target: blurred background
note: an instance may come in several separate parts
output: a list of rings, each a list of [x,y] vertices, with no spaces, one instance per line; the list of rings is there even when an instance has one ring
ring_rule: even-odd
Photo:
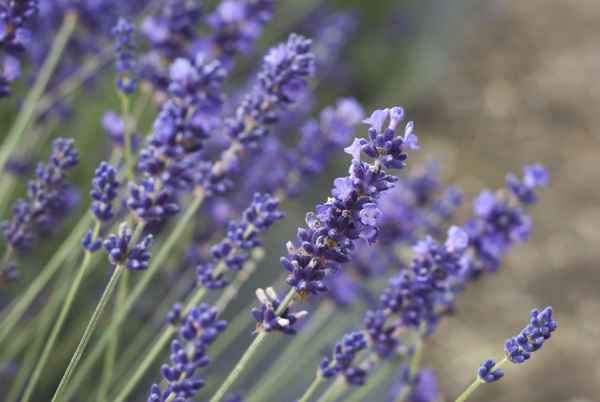
[[[325,1],[305,0],[296,2],[279,2],[274,20],[268,25],[253,57],[243,60],[236,72],[238,78],[255,69],[262,53],[293,30],[309,36],[327,23],[315,17],[325,8],[330,12],[344,12],[351,17],[355,27],[326,78],[315,84],[314,111],[342,96],[354,96],[367,110],[398,104],[404,106],[410,119],[414,121],[423,149],[411,159],[411,166],[438,160],[444,182],[462,187],[466,201],[456,220],[460,224],[470,212],[471,198],[484,188],[500,188],[507,172],[520,172],[522,164],[541,162],[551,170],[551,185],[542,191],[539,204],[533,208],[534,228],[530,242],[512,252],[500,272],[473,285],[459,301],[456,317],[446,320],[427,344],[424,363],[439,375],[442,400],[451,401],[473,378],[476,369],[483,359],[501,357],[504,340],[522,328],[531,307],[553,305],[560,328],[546,347],[524,366],[509,366],[505,380],[481,388],[472,400],[547,402],[600,402],[600,300],[600,130],[600,48],[600,4],[597,0],[457,1]],[[106,110],[119,110],[110,73],[68,99],[69,118],[57,124],[49,136],[73,136],[82,152],[82,166],[77,169],[76,180],[84,190],[100,158],[107,141],[99,120]],[[282,272],[277,260],[285,251],[283,239],[291,239],[306,213],[326,197],[332,179],[345,173],[348,159],[340,152],[310,190],[282,206],[288,217],[269,235],[266,259],[255,279],[241,291],[247,293],[231,310],[231,314],[248,308],[254,287],[268,284]],[[73,320],[50,373],[42,382],[49,396],[85,322]],[[237,340],[211,372],[207,383],[218,383],[252,338],[248,335]],[[277,400],[289,400],[309,384],[323,350],[306,351],[314,354],[313,365],[286,387],[290,393]],[[100,292],[108,272],[98,269],[78,308],[83,318]],[[2,132],[11,124],[24,83],[0,109]],[[129,324],[132,332],[156,306],[156,297],[146,298]],[[20,283],[1,296],[0,302],[17,296],[35,271],[25,269]],[[335,336],[360,325],[361,315],[355,312]],[[46,145],[37,146],[30,157],[43,160],[49,152]],[[39,246],[39,253],[50,256],[56,245],[49,241]],[[5,368],[0,383],[0,390],[10,383],[10,368]],[[154,110],[147,110],[141,126],[150,126]],[[386,389],[369,399],[386,401]],[[145,400],[145,388],[132,400]],[[18,185],[14,197],[23,193],[24,185]],[[253,385],[250,377],[239,389]],[[37,255],[28,262],[33,267],[39,259]],[[266,361],[253,374],[269,366]],[[76,400],[88,400],[82,392]]]

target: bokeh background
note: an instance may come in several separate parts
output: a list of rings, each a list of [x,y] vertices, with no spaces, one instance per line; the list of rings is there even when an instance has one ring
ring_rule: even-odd
[[[452,400],[472,379],[476,368],[484,358],[501,356],[504,339],[520,330],[531,306],[553,305],[560,328],[555,337],[523,367],[509,367],[504,381],[481,388],[472,400],[501,401],[588,402],[600,400],[600,272],[600,80],[600,4],[597,0],[457,1],[422,0],[402,1],[304,1],[280,2],[276,16],[259,45],[255,57],[244,61],[238,75],[254,69],[260,53],[293,30],[309,34],[316,20],[313,14],[322,8],[352,12],[357,26],[332,75],[315,86],[317,109],[340,96],[355,96],[368,110],[393,104],[403,105],[415,123],[423,148],[416,158],[421,164],[429,160],[439,161],[444,181],[463,187],[467,201],[456,221],[461,222],[469,211],[470,201],[481,189],[501,186],[506,172],[519,170],[524,163],[541,162],[549,168],[552,179],[534,210],[534,230],[530,243],[513,251],[502,270],[471,287],[459,301],[456,317],[445,321],[426,347],[425,364],[437,370],[444,400]],[[106,143],[99,121],[103,111],[119,108],[111,77],[102,79],[70,99],[71,117],[51,131],[50,136],[73,136],[83,153],[76,180],[84,188],[102,155],[95,146]],[[281,272],[277,260],[284,251],[283,239],[290,239],[312,204],[324,199],[332,179],[344,173],[347,160],[341,153],[311,188],[297,200],[283,204],[288,217],[271,235],[267,243],[268,256],[254,282],[241,291],[247,293],[229,314],[248,308],[253,287],[266,284]],[[50,395],[85,322],[73,319],[43,385]],[[215,385],[250,341],[250,328],[217,363],[208,381]],[[84,318],[102,288],[108,272],[97,269],[77,309]],[[314,355],[313,365],[287,385],[279,401],[289,400],[308,385],[322,349],[306,351]],[[132,334],[149,313],[157,309],[155,296],[145,300],[129,323]],[[0,107],[3,132],[10,123],[19,99],[17,95]],[[5,293],[2,300],[13,298],[26,284],[31,271],[21,278],[21,284]],[[339,332],[360,325],[360,314],[354,313]],[[51,255],[55,245],[50,241],[39,246],[40,255]],[[32,156],[44,159],[49,149],[41,144]],[[268,360],[254,370],[254,377],[268,366]],[[369,400],[385,400],[383,389]],[[9,375],[3,375],[0,390],[9,384]],[[153,112],[149,109],[143,124],[149,126]],[[252,384],[252,377],[240,384],[242,389]],[[145,390],[134,400],[144,400]],[[173,278],[164,273],[164,284]],[[38,254],[28,264],[35,266]],[[165,291],[159,284],[153,292]],[[92,379],[85,389],[94,389]],[[15,196],[24,190],[19,184]],[[88,400],[82,393],[77,400]],[[276,348],[286,344],[282,338]]]

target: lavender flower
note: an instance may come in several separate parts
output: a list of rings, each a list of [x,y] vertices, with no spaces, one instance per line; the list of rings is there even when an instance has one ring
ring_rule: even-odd
[[[222,60],[227,64],[238,53],[246,54],[251,51],[256,40],[261,34],[263,26],[272,18],[274,5],[272,0],[224,0],[216,8],[206,19],[213,32],[209,38],[198,41],[194,44],[193,48],[209,57],[213,56]]]
[[[504,376],[504,371],[499,368],[494,369],[496,366],[496,362],[490,359],[483,362],[478,371],[478,377],[486,383],[496,382]]]
[[[30,247],[34,239],[36,232],[47,230],[55,226],[58,220],[63,216],[69,204],[69,196],[65,179],[67,174],[79,161],[79,156],[71,139],[58,138],[52,142],[52,151],[47,164],[39,164],[36,170],[36,179],[28,182],[27,200],[19,199],[13,209],[13,219],[3,222],[2,229],[7,243],[15,249],[24,250]]]
[[[319,373],[322,377],[329,378],[333,377],[339,374],[343,375],[348,383],[354,385],[363,385],[366,379],[366,370],[354,364],[353,364],[356,357],[361,351],[367,348],[367,343],[365,335],[361,332],[352,332],[344,336],[341,342],[336,343],[333,354],[333,360],[328,357],[324,357],[320,364]]]
[[[116,71],[119,76],[117,80],[117,86],[122,93],[129,95],[133,93],[137,86],[137,64],[135,56],[134,28],[125,18],[119,18],[117,25],[113,28],[112,32],[115,39],[116,67]]]
[[[178,316],[180,312],[170,313],[172,322],[179,322],[178,338],[174,339],[171,344],[170,364],[166,364],[161,367],[161,375],[168,384],[164,391],[156,384],[152,385],[148,402],[185,401],[192,399],[204,385],[204,381],[197,376],[197,371],[210,363],[210,359],[206,354],[207,349],[216,339],[226,326],[226,322],[217,319],[218,312],[215,308],[203,303],[189,311],[183,319],[179,318],[175,319],[173,317]]]
[[[117,235],[113,234],[109,235],[103,243],[105,249],[108,254],[111,264],[116,265],[121,265],[131,270],[143,270],[147,269],[150,258],[150,254],[149,250],[153,239],[152,235],[148,235],[131,247],[132,234],[125,222],[119,228]]]
[[[551,307],[547,307],[541,312],[534,308],[530,314],[530,322],[518,335],[507,340],[505,346],[505,351],[508,358],[512,363],[520,364],[529,359],[532,353],[540,349],[546,341],[550,338],[552,333],[556,330],[557,324],[552,317],[553,311]]]
[[[406,391],[406,387],[410,387],[408,394],[404,400],[408,402],[435,402],[439,400],[440,394],[437,377],[432,369],[422,369],[417,372],[415,376],[411,380],[408,367],[402,367],[400,371],[400,376],[392,387],[391,392],[391,401],[396,401],[399,396]]]
[[[261,308],[252,308],[251,313],[257,323],[256,331],[259,332],[263,331],[266,332],[278,331],[288,335],[292,335],[296,333],[294,326],[297,322],[308,314],[306,311],[301,311],[292,313],[290,308],[287,308],[278,314],[276,313],[282,302],[273,288],[264,289],[260,288],[256,290],[256,296],[261,304]]]
[[[0,75],[0,97],[5,97],[11,94],[10,83],[19,78],[21,70],[20,63],[17,56],[24,51],[31,41],[31,32],[25,25],[37,14],[38,8],[38,0],[11,0],[0,3],[0,50],[4,51],[2,65],[2,69]]]
[[[91,253],[93,253],[100,249],[102,246],[102,239],[98,238],[94,238],[93,230],[89,229],[84,236],[81,241],[81,245],[83,249]]]
[[[217,289],[225,287],[229,282],[222,271],[218,268],[222,263],[232,272],[239,272],[250,257],[250,251],[262,246],[261,234],[277,221],[283,218],[283,214],[278,208],[278,200],[267,194],[254,193],[251,205],[244,212],[241,220],[232,222],[229,225],[226,238],[212,248],[212,261],[200,264],[197,269],[198,282],[209,289]]]
[[[376,206],[379,195],[393,186],[397,178],[386,173],[378,162],[371,164],[360,160],[360,148],[357,152],[351,147],[346,151],[353,155],[353,160],[347,177],[335,179],[331,196],[325,204],[318,204],[315,213],[307,213],[306,220],[308,228],[299,228],[297,244],[288,243],[288,256],[281,259],[282,265],[289,272],[287,283],[301,294],[314,294],[328,290],[322,280],[329,274],[336,271],[342,263],[348,262],[357,240],[361,238],[370,243],[374,243],[378,233],[376,218],[379,213]],[[394,143],[393,148],[377,148],[381,158],[385,158],[390,166],[399,168],[403,166],[393,161],[398,160],[405,161],[406,157],[402,150],[403,137],[394,138],[397,121],[391,120],[389,126],[384,129],[382,123],[368,130],[376,136],[384,136]],[[374,112],[374,115],[395,116],[394,108]]]
[[[127,201],[128,207],[136,217],[138,219],[146,222],[161,221],[175,214],[179,211],[179,207],[176,203],[172,201],[172,195],[170,191],[159,188],[155,180],[151,178],[147,178],[142,180],[139,185],[134,183],[129,183],[130,196]]]
[[[90,192],[90,195],[93,200],[92,202],[91,209],[96,218],[97,219],[102,222],[106,222],[113,218],[114,214],[112,204],[117,195],[117,190],[120,184],[117,178],[117,173],[116,169],[106,162],[102,161],[96,170],[95,175],[92,181],[92,188]]]
[[[287,41],[270,50],[264,60],[262,68],[258,76],[258,81],[236,110],[235,116],[226,122],[228,135],[233,139],[237,140],[247,147],[255,147],[258,141],[267,134],[266,125],[272,124],[278,120],[280,112],[299,99],[306,87],[306,79],[313,74],[314,66],[314,56],[310,51],[311,41],[299,35],[291,34]]]

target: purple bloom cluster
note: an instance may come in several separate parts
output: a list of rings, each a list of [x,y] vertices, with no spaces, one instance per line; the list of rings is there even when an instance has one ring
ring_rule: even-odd
[[[152,385],[148,402],[162,402],[169,401],[184,402],[192,399],[204,385],[204,381],[197,377],[197,371],[209,364],[210,360],[206,353],[208,348],[226,327],[226,322],[217,319],[218,311],[207,304],[202,304],[190,310],[182,320],[181,316],[181,309],[170,313],[169,319],[173,326],[179,323],[178,337],[171,342],[170,364],[166,364],[161,367],[161,375],[168,384],[163,392],[158,384]]]
[[[4,52],[0,75],[0,97],[5,97],[11,94],[10,83],[19,78],[21,70],[18,57],[25,49],[31,41],[31,32],[25,25],[38,13],[38,0],[10,0],[0,3],[0,49]]]
[[[343,375],[349,384],[360,386],[365,383],[367,373],[365,369],[353,364],[356,357],[361,351],[367,349],[367,341],[365,335],[361,332],[354,332],[346,334],[340,342],[336,343],[333,354],[333,358],[325,357],[322,360],[319,369],[319,373],[322,377],[331,378],[339,374]]]
[[[293,336],[296,332],[294,325],[308,314],[306,311],[292,312],[289,306],[279,313],[278,310],[282,302],[273,288],[271,287],[265,289],[260,288],[256,290],[256,294],[257,298],[261,304],[261,308],[252,308],[251,312],[253,317],[257,322],[256,331],[259,332],[263,331],[268,332],[276,331]]]
[[[33,242],[36,232],[49,230],[55,226],[69,208],[70,197],[65,180],[67,174],[79,161],[79,156],[72,139],[57,138],[52,142],[52,151],[47,164],[39,164],[36,170],[36,179],[28,182],[27,199],[19,199],[13,209],[13,216],[11,220],[3,222],[2,228],[6,241],[11,247],[21,250],[27,249]]]
[[[489,359],[482,363],[482,364],[478,370],[478,377],[486,383],[496,382],[504,376],[504,371],[499,368],[495,368],[497,363],[493,360]]]
[[[119,18],[117,25],[113,28],[112,33],[115,39],[116,67],[116,71],[118,75],[117,82],[117,86],[122,93],[129,95],[133,93],[137,86],[137,64],[135,52],[136,48],[134,38],[135,31],[133,26],[124,18]]]
[[[112,219],[114,215],[113,208],[113,202],[117,196],[117,191],[120,184],[117,178],[117,173],[116,169],[106,162],[102,161],[97,169],[96,169],[94,177],[92,180],[92,187],[90,194],[92,200],[91,210],[97,219],[102,222],[106,222]]]
[[[193,49],[202,53],[211,58],[215,57],[228,64],[232,57],[239,53],[245,54],[252,51],[256,39],[260,36],[263,27],[273,16],[274,0],[223,0],[205,20],[212,29],[212,33],[208,38],[200,39],[194,43]]]
[[[312,41],[297,34],[291,34],[287,41],[271,49],[264,59],[263,64],[258,76],[258,81],[244,98],[236,110],[235,116],[226,121],[228,135],[235,140],[250,148],[255,147],[260,139],[264,137],[268,131],[266,127],[276,122],[281,112],[291,104],[296,102],[304,92],[307,85],[306,79],[314,73],[314,56],[310,51]]]
[[[153,125],[153,131],[147,145],[141,152],[138,168],[148,175],[160,178],[164,185],[171,190],[176,189],[190,190],[196,183],[196,173],[194,169],[200,158],[199,151],[203,148],[203,143],[212,131],[216,129],[219,123],[218,119],[223,98],[221,87],[225,77],[225,71],[218,61],[204,63],[199,59],[194,62],[184,59],[178,59],[171,65],[169,91],[170,97],[163,105]]]
[[[391,392],[391,401],[396,401],[400,394],[404,392],[405,387],[410,387],[410,391],[404,400],[408,402],[437,402],[440,398],[440,394],[437,377],[432,369],[422,369],[417,372],[413,379],[410,378],[408,367],[402,367],[399,374],[399,377],[396,382],[392,387]]]
[[[414,248],[416,255],[408,270],[403,270],[389,281],[389,286],[382,292],[379,309],[367,312],[364,323],[369,334],[375,351],[382,357],[386,357],[393,353],[399,341],[393,336],[401,328],[409,328],[431,334],[442,316],[452,312],[454,299],[468,281],[472,279],[472,271],[489,266],[487,254],[481,254],[481,243],[495,241],[501,245],[493,268],[497,269],[501,257],[518,241],[524,241],[524,236],[511,237],[511,233],[516,232],[522,233],[521,225],[529,220],[516,194],[512,196],[499,192],[495,196],[485,190],[475,203],[475,217],[468,221],[464,229],[454,226],[450,228],[446,242],[443,246],[430,237],[416,244]],[[482,199],[486,199],[486,208],[482,210]],[[493,199],[487,199],[488,193]],[[500,210],[503,217],[499,218]]]
[[[519,364],[529,359],[532,353],[538,350],[543,346],[544,342],[550,338],[552,333],[557,329],[557,322],[552,317],[553,311],[551,307],[547,307],[541,312],[534,308],[530,314],[530,323],[516,336],[509,339],[505,344],[505,351],[509,360],[513,363]]]
[[[354,156],[350,167],[349,176],[336,179],[330,197],[325,204],[318,204],[315,212],[308,213],[306,217],[307,228],[299,228],[297,236],[297,243],[288,242],[288,256],[281,259],[282,265],[288,272],[287,283],[302,295],[324,292],[328,289],[323,280],[327,275],[338,270],[341,264],[349,261],[357,240],[361,238],[372,244],[376,239],[378,232],[377,221],[381,213],[377,206],[379,196],[394,185],[397,178],[385,172],[384,166],[376,161],[372,164],[360,160],[360,149],[357,154],[352,147],[346,151]],[[390,125],[383,129],[383,123],[372,125],[373,117],[364,121],[372,126],[369,131],[371,136],[383,136],[395,145],[390,148],[384,142],[377,150],[381,157],[389,161],[388,166],[399,168],[403,165],[395,163],[395,159],[403,161],[407,158],[403,150],[403,137],[395,137],[395,129],[398,123],[391,118],[397,115],[399,107],[374,112],[373,116],[390,116]],[[412,141],[411,132],[406,141]]]
[[[251,204],[244,212],[241,220],[231,222],[228,227],[226,238],[212,248],[212,260],[199,265],[197,269],[198,282],[209,289],[219,289],[225,287],[229,282],[224,273],[216,268],[223,264],[229,271],[236,272],[241,270],[249,258],[252,250],[262,245],[261,234],[278,220],[282,219],[284,215],[279,209],[279,201],[268,194],[255,193]]]
[[[145,178],[140,181],[141,184],[129,183],[129,188],[130,196],[127,201],[127,206],[137,219],[146,222],[150,222],[161,221],[175,214],[179,211],[179,206],[173,199],[172,192],[167,189],[161,189],[154,178]]]
[[[125,222],[119,226],[118,234],[110,234],[103,243],[105,249],[112,265],[121,265],[131,270],[143,270],[147,269],[150,258],[150,249],[153,239],[152,235],[148,235],[131,247],[132,233]]]

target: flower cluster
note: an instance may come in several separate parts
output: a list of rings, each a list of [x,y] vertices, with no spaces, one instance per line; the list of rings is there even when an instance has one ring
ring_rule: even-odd
[[[131,248],[132,234],[126,223],[122,223],[119,228],[118,234],[110,234],[103,243],[105,249],[108,255],[111,264],[123,266],[131,270],[143,270],[147,269],[150,258],[150,249],[153,239],[152,235],[146,235],[142,240],[138,241]]]
[[[363,385],[366,379],[366,370],[353,364],[356,357],[361,351],[367,349],[367,343],[365,335],[361,332],[354,332],[344,335],[341,342],[336,343],[333,354],[333,359],[326,357],[323,358],[320,365],[319,372],[322,377],[329,378],[333,377],[339,374],[343,375],[348,383],[354,385]]]
[[[25,25],[38,13],[38,0],[11,0],[0,3],[0,50],[4,51],[0,77],[0,97],[5,97],[11,94],[10,83],[19,78],[21,70],[20,63],[18,55],[24,51],[31,41],[31,32]]]
[[[496,368],[497,362],[491,359],[490,359],[482,363],[482,364],[478,370],[478,377],[486,383],[496,382],[504,376],[504,372],[501,368]]]
[[[305,317],[308,313],[304,310],[298,312],[292,313],[289,306],[281,310],[282,302],[273,288],[271,287],[264,289],[260,288],[256,290],[256,296],[261,304],[261,308],[252,308],[251,312],[253,317],[257,321],[256,332],[267,332],[278,331],[288,335],[292,335],[296,333],[294,326],[299,320]]]
[[[550,338],[552,333],[557,329],[557,322],[552,317],[553,311],[551,307],[547,307],[540,312],[536,309],[532,310],[530,314],[530,323],[516,336],[509,339],[505,344],[505,351],[509,360],[513,363],[518,364],[522,363],[530,358],[531,354],[541,348],[546,340]]]
[[[172,193],[166,189],[161,189],[153,178],[141,179],[140,184],[129,183],[129,188],[130,196],[127,201],[127,206],[136,218],[145,222],[161,221],[170,216],[176,214],[179,210],[179,205],[172,200]]]
[[[299,99],[306,89],[306,79],[313,74],[314,66],[314,56],[310,51],[312,41],[297,34],[292,34],[285,43],[280,44],[269,51],[264,60],[257,82],[252,89],[244,98],[236,110],[235,116],[226,121],[228,135],[232,138],[251,148],[257,145],[258,141],[268,133],[266,126],[272,124],[278,120],[280,112]]]
[[[226,322],[217,319],[218,311],[207,304],[201,304],[188,312],[182,320],[180,311],[170,314],[170,320],[173,325],[179,324],[178,337],[171,342],[170,364],[166,364],[161,367],[161,373],[163,378],[168,384],[164,390],[157,384],[152,385],[148,402],[183,401],[191,400],[204,385],[204,381],[197,377],[197,371],[211,363],[206,350],[226,327]]]
[[[218,118],[223,99],[221,88],[226,73],[218,61],[206,63],[197,58],[194,63],[186,59],[176,59],[171,66],[169,85],[170,97],[163,105],[153,125],[153,130],[146,147],[141,150],[138,168],[148,175],[160,178],[169,190],[176,189],[190,190],[196,182],[196,175],[193,168],[197,164],[203,143],[209,135],[218,125]]]
[[[512,198],[501,192],[497,192],[495,196],[485,190],[476,200],[474,206],[475,217],[469,220],[463,229],[455,226],[449,229],[446,242],[443,246],[430,237],[416,244],[414,248],[416,255],[408,269],[402,271],[391,279],[388,286],[382,293],[378,310],[367,312],[364,323],[372,341],[376,352],[382,357],[387,357],[395,351],[399,340],[393,335],[403,328],[409,328],[431,334],[435,328],[440,318],[454,310],[453,301],[466,283],[472,279],[474,270],[489,266],[487,254],[481,253],[483,241],[494,241],[502,244],[501,252],[497,252],[494,269],[499,266],[501,257],[518,241],[525,240],[523,236],[511,237],[511,233],[517,232],[522,233],[522,222],[530,222],[521,204],[515,193]],[[486,200],[486,208],[482,210],[482,199]]]
[[[7,243],[15,249],[24,250],[32,245],[36,232],[48,230],[55,226],[57,222],[65,213],[70,203],[68,189],[65,181],[66,175],[79,161],[79,156],[72,139],[57,138],[52,142],[52,151],[47,164],[40,164],[36,169],[36,179],[28,182],[27,200],[19,199],[13,209],[13,218],[9,221],[3,222],[2,229]]]
[[[135,52],[134,29],[132,25],[124,18],[120,18],[117,24],[112,31],[115,41],[116,65],[116,72],[118,73],[117,86],[122,93],[129,95],[133,93],[137,86],[137,64]]]
[[[113,202],[117,196],[117,191],[120,184],[117,178],[117,173],[116,169],[106,162],[102,161],[96,171],[92,183],[92,188],[90,192],[90,195],[92,199],[91,210],[97,219],[102,222],[106,222],[112,219],[114,215],[113,208]]]
[[[274,0],[225,0],[220,3],[212,13],[207,16],[206,21],[213,31],[209,38],[195,42],[194,49],[203,53],[209,57],[214,56],[227,63],[234,56],[238,53],[249,53],[253,48],[255,41],[261,33],[264,25],[273,17]]]
[[[330,197],[325,204],[318,204],[315,212],[308,213],[306,217],[307,228],[299,228],[297,236],[297,243],[288,242],[288,256],[281,259],[282,265],[288,272],[287,283],[301,294],[316,294],[327,290],[323,280],[329,273],[337,271],[339,265],[348,261],[358,239],[363,239],[370,243],[375,241],[378,233],[377,222],[381,212],[377,206],[379,196],[394,185],[397,180],[395,176],[389,175],[377,161],[373,164],[360,160],[360,149],[357,154],[351,146],[347,151],[354,156],[350,167],[349,176],[336,179]],[[387,137],[395,145],[391,148],[384,143],[377,150],[381,157],[388,160],[390,166],[399,168],[403,165],[393,162],[406,159],[403,146],[404,138],[400,136],[395,137],[395,129],[398,123],[394,119],[400,108],[393,108],[374,112],[373,116],[365,121],[371,125],[370,135]],[[384,129],[382,123],[373,125],[374,116],[390,116],[390,125]],[[412,134],[407,130],[407,147],[412,147]],[[412,127],[412,122],[407,125]]]
[[[268,194],[255,193],[251,204],[244,212],[241,220],[229,223],[226,238],[212,248],[212,254],[213,260],[199,265],[197,269],[198,282],[209,289],[219,289],[225,287],[229,282],[225,275],[225,268],[233,272],[241,270],[248,259],[252,250],[262,245],[261,234],[277,221],[283,218],[283,214],[279,209],[279,201]]]

